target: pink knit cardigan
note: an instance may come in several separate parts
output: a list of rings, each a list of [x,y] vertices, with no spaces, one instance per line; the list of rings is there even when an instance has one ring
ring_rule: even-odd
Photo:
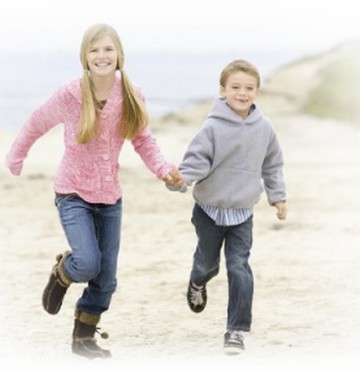
[[[120,152],[124,143],[124,139],[120,138],[116,129],[121,110],[122,91],[119,77],[118,76],[101,114],[101,134],[97,137],[84,144],[78,144],[75,138],[81,111],[81,80],[77,79],[65,85],[59,89],[31,115],[29,119],[23,127],[12,145],[6,157],[6,164],[13,175],[20,175],[23,167],[23,163],[31,147],[35,141],[56,125],[62,123],[64,127],[64,133],[65,151],[54,180],[54,191],[58,193],[76,193],[85,200],[91,203],[113,204],[123,195],[119,179],[120,166],[118,160]],[[131,142],[135,150],[140,156],[149,170],[153,172],[159,178],[164,177],[174,166],[165,160],[149,129],[145,128],[142,132],[137,135]]]

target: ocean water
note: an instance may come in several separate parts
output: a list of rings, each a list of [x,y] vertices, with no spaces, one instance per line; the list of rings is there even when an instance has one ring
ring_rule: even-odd
[[[226,64],[235,59],[240,58],[246,59],[254,63],[258,68],[264,81],[274,70],[302,56],[302,52],[276,51],[271,52],[261,51],[226,52],[224,53],[211,52],[207,53],[133,52],[126,55],[125,69],[133,83],[141,88],[146,97],[148,110],[151,117],[158,116],[181,110],[185,107],[216,97],[218,93],[218,83],[220,72]],[[81,76],[81,67],[77,53],[66,51],[59,51],[51,53],[6,54],[0,53],[0,130],[18,130],[24,123],[33,110],[56,90],[61,84]]]

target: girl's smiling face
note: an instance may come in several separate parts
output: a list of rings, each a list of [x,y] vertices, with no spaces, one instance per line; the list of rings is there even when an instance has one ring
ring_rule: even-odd
[[[224,86],[220,86],[220,94],[226,99],[227,103],[231,108],[234,111],[243,118],[246,118],[254,101],[257,96],[258,90],[258,83],[257,79],[253,76],[242,71],[238,71],[231,74],[228,78]]]
[[[87,60],[90,73],[99,77],[105,77],[115,73],[117,66],[117,53],[115,45],[112,40],[108,35],[96,41],[89,49],[87,55]]]

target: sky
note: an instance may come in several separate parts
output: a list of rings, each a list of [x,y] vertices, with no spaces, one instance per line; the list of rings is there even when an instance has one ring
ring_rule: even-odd
[[[355,0],[328,1],[308,0],[130,0],[63,0],[59,1],[43,0],[7,0],[0,3],[0,29],[2,53],[16,53],[24,51],[42,52],[67,49],[78,50],[84,30],[94,23],[105,22],[116,28],[124,45],[125,50],[138,51],[182,51],[187,52],[202,51],[227,51],[240,48],[281,50],[282,49],[308,51],[325,50],[339,43],[360,37],[360,30]]]

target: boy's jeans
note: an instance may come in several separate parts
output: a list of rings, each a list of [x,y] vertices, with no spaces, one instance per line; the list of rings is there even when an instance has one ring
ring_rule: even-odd
[[[250,331],[252,317],[253,285],[253,275],[248,261],[252,244],[252,236],[253,220],[252,216],[242,224],[233,226],[217,226],[213,220],[203,211],[199,205],[195,204],[192,217],[192,222],[195,228],[198,239],[196,250],[194,254],[192,270],[190,276],[190,280],[196,285],[200,286],[204,285],[212,278],[218,274],[220,261],[220,253],[223,242],[225,242],[225,250],[226,264],[228,279],[228,307],[227,330],[235,330]]]
[[[67,276],[74,282],[89,282],[77,304],[77,309],[86,312],[99,315],[109,308],[112,295],[115,291],[117,283],[116,277],[120,240],[120,231],[122,211],[121,198],[115,205],[95,204],[88,203],[75,195],[56,196],[55,201],[63,228],[72,252],[68,257],[64,265],[64,270]]]

